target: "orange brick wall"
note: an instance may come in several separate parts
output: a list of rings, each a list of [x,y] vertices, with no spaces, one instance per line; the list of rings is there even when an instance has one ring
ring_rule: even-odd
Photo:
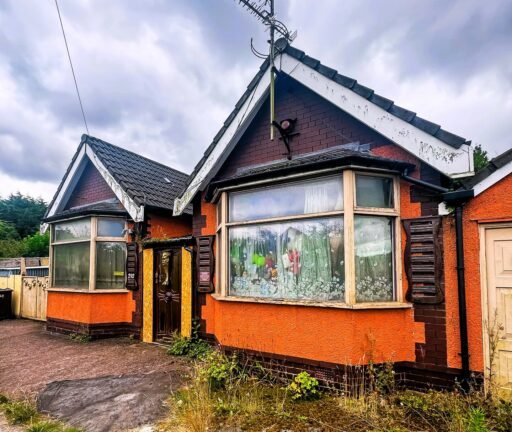
[[[508,176],[470,201],[464,208],[464,248],[467,307],[470,360],[470,369],[477,371],[484,371],[482,320],[480,270],[480,247],[479,224],[497,220],[512,221],[512,201],[510,197],[512,190],[512,176]],[[445,234],[445,268],[447,319],[454,324],[447,327],[448,347],[448,362],[450,367],[460,367],[460,343],[457,284],[455,244],[455,230],[453,217],[447,217],[444,224]]]

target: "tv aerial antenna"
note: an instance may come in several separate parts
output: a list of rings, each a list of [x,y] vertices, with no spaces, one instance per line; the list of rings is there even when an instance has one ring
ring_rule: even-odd
[[[268,56],[258,51],[254,46],[251,37],[251,50],[256,57],[264,59],[269,57],[270,66],[270,140],[274,140],[275,108],[275,73],[276,71],[274,63],[275,53],[275,39],[276,33],[287,40],[287,42],[291,42],[295,39],[297,32],[290,33],[285,24],[275,17],[274,0],[238,0],[239,3],[260,21],[264,24],[269,31],[270,37],[268,41],[269,45],[269,52]]]

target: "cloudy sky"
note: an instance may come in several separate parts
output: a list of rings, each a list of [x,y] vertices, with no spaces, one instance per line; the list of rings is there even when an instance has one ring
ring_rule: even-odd
[[[58,0],[62,14],[91,134],[189,173],[261,63],[249,50],[250,37],[254,37],[256,46],[264,51],[266,35],[261,25],[233,0]],[[508,0],[385,0],[276,0],[278,16],[299,33],[294,45],[328,65],[451,131],[483,145],[492,156],[512,147],[512,2]],[[54,0],[0,0],[0,197],[17,191],[50,200],[85,130],[75,92],[55,7]]]

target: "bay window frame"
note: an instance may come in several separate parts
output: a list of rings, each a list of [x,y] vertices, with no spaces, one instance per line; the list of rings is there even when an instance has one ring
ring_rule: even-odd
[[[126,280],[122,288],[96,288],[97,264],[97,244],[102,242],[119,243],[127,244],[128,240],[127,233],[127,222],[125,218],[118,216],[105,215],[103,216],[82,216],[64,220],[60,220],[50,224],[50,231],[49,270],[50,282],[49,291],[80,292],[101,293],[124,292],[128,291],[126,288]],[[87,288],[75,287],[56,287],[54,278],[55,274],[54,269],[54,249],[61,245],[83,243],[90,242],[89,253],[89,282]],[[90,221],[90,237],[87,239],[60,241],[54,241],[55,231],[55,225],[61,223],[73,222],[87,219]],[[124,221],[124,233],[121,237],[103,236],[98,236],[98,219],[118,219]]]
[[[340,170],[336,174],[342,182],[343,190],[343,209],[334,211],[259,219],[247,221],[233,222],[228,221],[229,193],[234,192],[242,192],[257,189],[258,185],[245,185],[220,191],[217,203],[218,208],[216,214],[221,216],[221,221],[217,220],[216,235],[216,244],[215,289],[214,298],[225,301],[253,302],[260,303],[306,305],[352,309],[391,308],[409,308],[412,304],[404,302],[402,288],[401,240],[400,209],[400,181],[396,173],[353,168]],[[229,232],[230,227],[258,225],[269,223],[303,220],[315,220],[328,217],[339,217],[343,219],[344,234],[345,302],[336,302],[317,300],[274,299],[265,297],[244,297],[229,294],[230,273]],[[378,302],[356,302],[355,227],[355,219],[356,215],[379,216],[392,218],[391,239],[392,243],[393,289],[393,300]],[[392,182],[393,206],[389,208],[361,207],[357,206],[356,175],[390,178]],[[264,182],[261,187],[271,187],[278,184],[284,185],[313,179],[332,178],[332,173],[311,177],[306,174],[301,178],[293,177],[287,182],[285,178],[273,183]]]

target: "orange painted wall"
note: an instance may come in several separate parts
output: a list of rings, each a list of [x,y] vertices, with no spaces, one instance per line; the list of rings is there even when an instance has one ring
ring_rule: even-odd
[[[135,302],[132,298],[132,292],[112,293],[102,293],[62,292],[48,291],[47,317],[57,319],[89,324],[108,323],[130,323],[132,320],[132,313],[135,309]]]
[[[148,213],[148,220],[150,224],[149,232],[150,238],[169,238],[185,236],[191,234],[191,216],[186,215],[178,217],[172,217],[170,214]]]
[[[510,175],[470,201],[464,208],[464,254],[466,271],[465,271],[470,359],[470,368],[475,371],[484,371],[483,345],[480,271],[480,250],[479,223],[494,221],[498,219],[512,221],[512,201],[510,197],[512,193],[512,175]],[[447,326],[448,354],[448,365],[452,367],[460,367],[460,343],[457,285],[455,243],[455,230],[453,217],[446,217],[443,224],[445,248],[445,271],[446,293],[447,321],[454,324]]]
[[[330,308],[223,301],[216,300],[210,295],[206,295],[206,304],[202,306],[201,317],[206,323],[206,332],[215,336],[222,345],[334,363],[351,364],[367,363],[371,354],[374,361],[415,361],[415,342],[425,342],[424,323],[414,323],[413,309],[371,310],[351,310]],[[420,203],[410,203],[410,185],[402,180],[400,197],[402,218],[413,218],[421,215]],[[201,235],[214,235],[216,228],[216,206],[202,200],[200,212],[205,221],[205,225],[201,230]],[[392,146],[382,146],[377,149],[382,156],[393,157],[393,148],[399,152],[396,157],[419,165],[417,160],[411,155]],[[403,274],[403,293],[407,291],[407,277]],[[405,249],[405,233],[402,229],[402,249]]]

